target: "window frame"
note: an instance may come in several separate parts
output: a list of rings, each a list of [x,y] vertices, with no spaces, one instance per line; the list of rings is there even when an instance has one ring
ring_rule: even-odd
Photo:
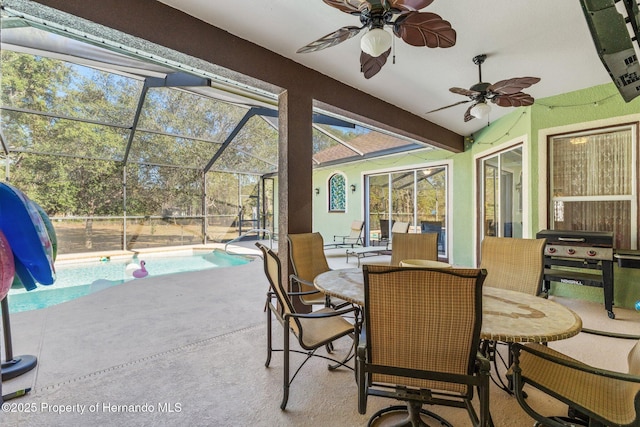
[[[640,238],[640,227],[638,223],[638,212],[640,208],[640,198],[638,192],[638,177],[640,173],[640,167],[638,163],[639,139],[639,122],[627,122],[625,123],[613,123],[601,126],[578,129],[562,132],[550,133],[546,135],[545,143],[546,157],[546,184],[545,204],[546,208],[545,219],[546,228],[552,228],[554,223],[555,201],[562,201],[571,202],[582,201],[586,202],[593,201],[630,201],[630,250],[638,249],[638,242]],[[631,182],[636,184],[631,186],[631,193],[627,195],[568,196],[554,196],[553,191],[554,186],[553,179],[553,155],[552,144],[554,139],[598,135],[621,130],[629,130],[631,135]]]
[[[327,211],[330,213],[346,213],[347,209],[347,178],[345,174],[341,172],[335,172],[330,174],[327,180]],[[338,177],[341,177],[343,182],[342,195],[342,200],[343,206],[334,208],[333,204],[334,194],[334,188],[332,184],[333,180]]]
[[[511,236],[505,236],[505,222],[502,214],[504,210],[508,208],[513,220],[513,212],[517,209],[522,221],[522,237],[526,237],[527,233],[525,225],[529,222],[525,220],[526,214],[523,202],[525,198],[523,194],[526,189],[523,181],[528,168],[525,159],[525,146],[524,142],[519,142],[494,151],[483,153],[476,158],[476,182],[478,198],[477,207],[478,216],[477,225],[477,236],[479,243],[486,236],[485,231],[486,206],[485,193],[485,185],[487,161],[497,158],[497,166],[494,167],[498,173],[497,179],[499,187],[497,193],[499,198],[497,205],[499,209],[496,215],[498,224],[496,237],[513,237],[513,233]],[[512,185],[516,179],[519,181],[513,186],[519,194],[517,204],[517,208],[513,209],[514,203],[513,198],[508,200],[511,206],[503,206],[502,196],[504,195],[503,178],[505,170],[502,165],[504,155],[508,153],[520,150],[521,166],[517,174],[512,174]]]

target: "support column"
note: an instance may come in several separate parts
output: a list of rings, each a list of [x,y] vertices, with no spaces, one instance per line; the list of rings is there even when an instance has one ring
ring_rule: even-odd
[[[292,270],[288,254],[288,244],[286,238],[288,233],[312,232],[312,157],[313,153],[312,134],[312,100],[308,93],[303,94],[293,91],[285,91],[279,97],[278,196],[278,254],[283,267],[282,276],[283,283],[288,283],[288,276]],[[297,311],[304,312],[310,312],[310,307],[302,304],[297,299],[293,302]]]

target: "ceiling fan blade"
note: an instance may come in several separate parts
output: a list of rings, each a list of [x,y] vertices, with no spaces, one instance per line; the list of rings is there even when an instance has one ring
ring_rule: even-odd
[[[430,5],[434,0],[386,0],[386,3],[392,8],[397,9],[401,11],[417,11],[426,7]]]
[[[391,52],[391,48],[385,52],[377,57],[374,57],[366,53],[361,51],[360,60],[361,66],[361,70],[363,73],[365,78],[368,79],[372,77],[377,74],[386,63],[387,59]]]
[[[402,15],[394,23],[393,30],[395,35],[401,38],[407,43],[414,46],[425,46],[430,48],[434,48],[438,47],[445,48],[454,46],[456,42],[456,32],[451,26],[450,22],[444,20],[437,14],[426,12],[418,12],[412,11]]]
[[[471,109],[477,104],[474,104],[470,106],[469,107],[465,112],[464,117],[464,122],[467,122],[475,118],[471,114]]]
[[[323,0],[326,4],[346,13],[354,14],[358,14],[364,10],[371,10],[371,5],[369,1],[365,0]]]
[[[296,53],[306,53],[318,51],[330,47],[334,46],[357,35],[363,27],[347,26],[339,29],[316,40],[297,50]]]
[[[502,107],[513,107],[528,106],[534,104],[534,99],[532,96],[522,92],[517,93],[504,95],[499,95],[493,98],[492,102]]]
[[[476,91],[457,87],[453,87],[448,90],[453,93],[460,94],[460,95],[472,97],[477,96],[481,94],[481,92]]]
[[[423,114],[428,114],[446,109],[452,107],[462,104],[467,103],[472,101],[470,100],[463,100],[447,106],[442,107],[429,111]]]
[[[519,92],[523,89],[529,87],[534,84],[540,81],[540,78],[534,77],[522,77],[520,78],[513,78],[499,81],[491,85],[486,90],[492,92],[502,95],[509,94],[514,94]]]

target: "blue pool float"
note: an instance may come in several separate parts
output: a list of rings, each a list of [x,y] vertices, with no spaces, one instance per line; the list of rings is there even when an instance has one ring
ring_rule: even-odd
[[[57,236],[54,228],[49,217],[41,206],[32,200],[30,201],[35,207],[38,213],[42,219],[48,236],[51,242],[52,250],[52,259],[55,266],[55,261],[57,257],[57,246],[58,248],[57,240]]]
[[[15,273],[15,267],[13,253],[5,236],[0,230],[0,300],[4,299],[10,288],[14,279]]]
[[[12,284],[12,289],[18,289],[23,288],[29,291],[33,290],[37,288],[36,282],[27,268],[17,257],[14,257],[15,265],[15,275],[14,280]]]
[[[34,280],[44,285],[52,285],[55,280],[55,270],[53,262],[53,251],[52,244],[43,221],[34,203],[18,189],[6,183],[0,183],[0,228],[4,233],[13,251],[14,257],[24,265]],[[24,284],[25,277],[20,277]]]

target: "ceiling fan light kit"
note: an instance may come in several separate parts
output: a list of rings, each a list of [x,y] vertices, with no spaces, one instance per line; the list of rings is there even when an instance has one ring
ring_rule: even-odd
[[[475,118],[480,119],[487,117],[491,110],[491,107],[485,102],[479,102],[473,106],[470,110],[470,114]]]
[[[361,39],[361,50],[372,57],[378,57],[391,48],[392,41],[392,37],[390,33],[380,28],[373,28],[363,35]]]
[[[437,14],[418,11],[431,4],[435,0],[323,0],[326,4],[350,15],[359,16],[362,27],[345,26],[298,49],[296,53],[306,53],[318,51],[341,43],[355,36],[363,29],[368,29],[367,33],[361,38],[361,51],[360,58],[361,70],[367,80],[378,73],[385,64],[390,52],[392,41],[392,35],[383,29],[385,25],[391,27],[395,36],[402,39],[406,43],[413,46],[434,48],[438,47],[445,48],[454,46],[456,42],[456,33],[449,22],[443,19]]]

